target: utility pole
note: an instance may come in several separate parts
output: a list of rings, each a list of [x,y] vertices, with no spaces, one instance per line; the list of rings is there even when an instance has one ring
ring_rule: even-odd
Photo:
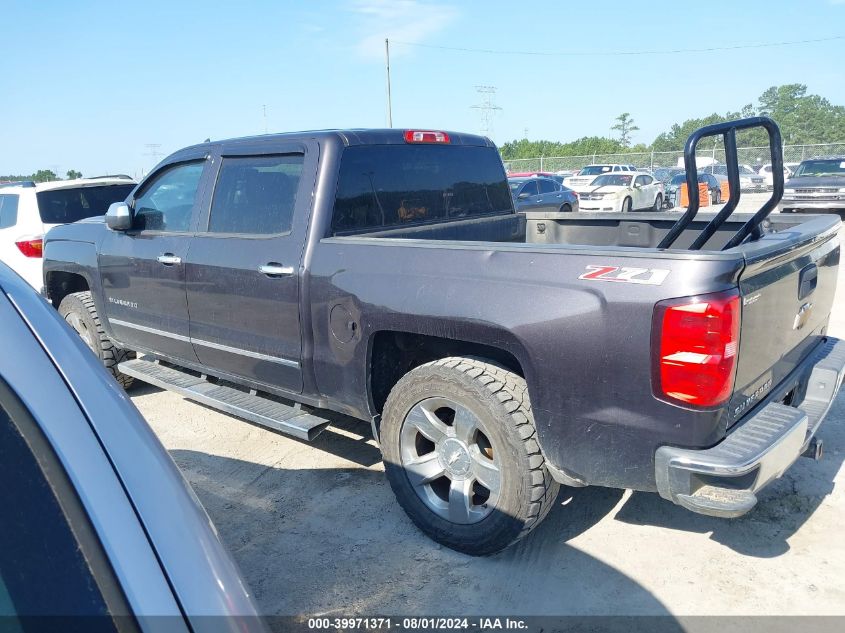
[[[496,86],[490,86],[476,85],[475,88],[477,93],[481,95],[481,103],[470,107],[473,109],[479,109],[481,118],[481,125],[480,129],[482,134],[492,138],[493,130],[493,116],[496,111],[503,109],[495,104],[495,100]]]
[[[387,109],[387,121],[389,129],[393,127],[392,120],[391,86],[390,77],[390,62],[389,43],[389,39],[385,38],[386,69],[386,87]]]

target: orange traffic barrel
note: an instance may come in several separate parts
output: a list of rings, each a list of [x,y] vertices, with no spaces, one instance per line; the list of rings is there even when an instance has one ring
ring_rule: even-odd
[[[708,185],[705,183],[699,183],[698,187],[699,189],[699,207],[710,206],[710,199]],[[680,185],[680,207],[689,207],[689,197],[686,182]]]

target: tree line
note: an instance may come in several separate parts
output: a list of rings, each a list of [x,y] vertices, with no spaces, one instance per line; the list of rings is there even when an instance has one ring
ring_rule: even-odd
[[[37,183],[54,181],[63,179],[51,170],[47,169],[41,169],[30,175],[0,175],[0,182],[28,181],[32,181]],[[66,171],[66,180],[82,178],[83,174],[79,171],[73,169]]]
[[[583,156],[597,154],[631,153],[657,151],[681,151],[689,135],[696,129],[703,126],[734,119],[760,115],[769,116],[780,125],[784,143],[788,145],[845,142],[845,106],[831,104],[825,97],[807,93],[807,86],[802,84],[788,84],[769,88],[759,97],[756,104],[747,104],[738,111],[721,114],[716,113],[674,124],[666,131],[658,135],[651,144],[631,144],[632,133],[639,130],[629,112],[620,114],[611,127],[612,137],[588,136],[569,142],[514,140],[500,146],[502,157],[506,160],[544,156]],[[742,131],[737,134],[738,147],[768,146],[767,134],[760,129]],[[721,139],[717,139],[717,146],[721,146]]]

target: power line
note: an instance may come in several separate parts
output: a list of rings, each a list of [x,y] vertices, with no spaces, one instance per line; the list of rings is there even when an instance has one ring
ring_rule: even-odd
[[[552,52],[501,50],[446,46],[409,42],[394,40],[394,44],[399,44],[407,46],[464,52],[504,55],[516,55],[550,57],[563,56],[583,57],[598,56],[612,57],[617,56],[662,55],[673,54],[698,53],[789,46],[841,40],[845,40],[845,34],[823,38],[763,43],[701,48],[627,51],[564,51]]]

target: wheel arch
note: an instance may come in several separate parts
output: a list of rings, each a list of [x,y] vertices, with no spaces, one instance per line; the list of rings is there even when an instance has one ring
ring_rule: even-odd
[[[68,295],[76,292],[91,291],[91,286],[87,276],[78,271],[74,272],[63,270],[54,270],[45,273],[45,286],[47,294],[52,305],[57,309],[64,298]]]
[[[93,243],[80,241],[47,239],[44,248],[44,279],[47,295],[54,307],[58,307],[62,299],[70,293],[90,290],[96,302],[100,291],[99,285],[94,277],[98,266],[96,249]],[[61,229],[66,227],[57,227]]]
[[[426,333],[402,330],[383,329],[375,332],[370,338],[367,359],[367,372],[366,381],[369,405],[374,415],[380,414],[390,391],[401,378],[416,367],[435,360],[454,356],[473,357],[497,364],[515,373],[529,381],[526,371],[531,369],[520,357],[525,358],[521,348],[503,345],[503,339],[494,337],[489,338],[499,345]]]

